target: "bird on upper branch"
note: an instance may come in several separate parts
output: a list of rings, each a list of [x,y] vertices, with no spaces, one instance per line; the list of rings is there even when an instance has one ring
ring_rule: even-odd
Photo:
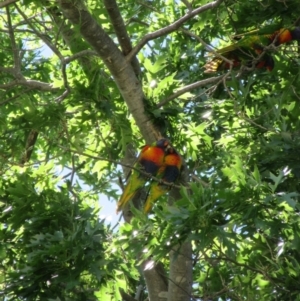
[[[254,60],[257,59],[255,67],[258,68],[265,68],[270,72],[274,67],[274,61],[271,55],[267,53],[262,54],[265,47],[273,43],[275,47],[294,40],[300,40],[300,27],[284,28],[278,29],[278,25],[271,25],[264,28],[239,35],[236,35],[235,38],[241,38],[236,42],[223,48],[216,50],[216,52],[222,56],[221,57],[215,56],[208,62],[204,65],[205,73],[210,73],[226,69],[230,69],[230,67],[237,67],[244,65],[251,67]],[[224,57],[232,62],[231,64],[224,60],[222,57]]]
[[[167,153],[164,159],[164,163],[162,167],[159,171],[157,175],[161,181],[160,182],[153,180],[150,186],[147,198],[144,207],[144,212],[147,213],[150,211],[155,201],[161,196],[168,192],[172,187],[163,183],[163,182],[170,183],[175,183],[179,176],[181,171],[182,165],[182,159],[178,152],[172,147],[167,148]]]
[[[146,183],[150,178],[143,174],[137,170],[138,169],[150,175],[156,176],[159,170],[163,165],[165,156],[169,147],[169,141],[166,139],[161,139],[151,145],[145,145],[142,149],[140,153],[134,166],[137,169],[132,170],[132,171],[127,184],[117,204],[117,213],[123,209],[126,204],[130,201],[141,188],[143,188]]]

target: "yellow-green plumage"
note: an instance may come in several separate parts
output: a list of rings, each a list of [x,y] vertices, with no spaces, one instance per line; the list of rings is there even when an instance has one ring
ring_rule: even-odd
[[[273,43],[275,47],[293,40],[300,40],[300,27],[286,28],[281,28],[276,25],[274,26],[268,26],[259,30],[257,30],[240,35],[236,35],[235,38],[239,38],[241,39],[230,45],[217,50],[216,53],[220,54],[222,57],[214,56],[210,61],[205,64],[205,73],[209,73],[233,67],[237,67],[241,65],[245,65],[251,67],[254,60],[255,64],[255,68],[265,68],[270,71],[274,68],[274,61],[271,55],[265,52],[265,47]],[[231,64],[222,58],[223,57],[231,62]]]
[[[128,183],[125,187],[124,191],[117,205],[117,213],[122,209],[123,209],[126,204],[132,199],[139,189],[143,187],[145,184],[147,180],[145,177],[141,176],[139,172],[135,171],[133,171],[130,177],[130,179]],[[134,166],[137,167],[137,165]]]
[[[174,148],[170,147],[167,152],[168,152],[165,157],[163,165],[160,169],[158,173],[160,179],[164,182],[152,181],[149,191],[144,207],[144,212],[147,213],[150,211],[155,201],[157,200],[171,189],[171,185],[166,185],[162,182],[171,183],[175,183],[178,178],[179,177],[182,165],[182,161],[181,157]]]
[[[146,183],[149,179],[146,175],[135,169],[138,169],[150,175],[155,176],[163,164],[166,151],[169,145],[168,139],[162,139],[151,145],[147,145],[142,148],[141,152],[138,157],[137,162],[134,166],[136,168],[132,170],[131,175],[119,201],[117,205],[117,213],[124,208],[124,207],[135,195],[139,190],[143,188]]]

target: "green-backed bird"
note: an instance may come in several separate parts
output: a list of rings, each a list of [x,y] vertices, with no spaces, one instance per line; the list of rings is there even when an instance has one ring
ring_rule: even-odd
[[[300,40],[300,27],[284,28],[276,29],[275,31],[276,26],[267,26],[267,27],[240,35],[236,35],[235,38],[240,38],[238,41],[230,45],[217,50],[215,51],[223,57],[216,56],[210,59],[205,65],[205,73],[210,73],[230,68],[231,67],[237,67],[244,65],[251,67],[254,60],[258,60],[255,66],[257,68],[265,68],[270,72],[274,67],[274,61],[272,57],[269,53],[265,53],[262,55],[265,47],[273,43],[276,46],[295,40]],[[222,57],[226,58],[232,62],[231,64],[224,60]]]

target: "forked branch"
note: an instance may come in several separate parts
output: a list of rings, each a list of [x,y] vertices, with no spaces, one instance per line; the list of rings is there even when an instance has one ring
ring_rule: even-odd
[[[190,11],[185,15],[173,23],[169,25],[154,32],[148,34],[144,36],[141,40],[126,57],[127,61],[131,61],[134,56],[140,51],[145,44],[151,40],[155,39],[162,36],[166,35],[175,31],[181,27],[183,23],[197,15],[207,10],[215,8],[220,5],[223,1],[224,0],[217,0],[210,3],[204,5],[192,11]]]

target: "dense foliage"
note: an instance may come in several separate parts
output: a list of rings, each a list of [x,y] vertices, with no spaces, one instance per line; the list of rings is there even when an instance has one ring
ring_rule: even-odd
[[[86,1],[86,12],[99,24],[107,36],[94,27],[86,28],[76,21],[71,9],[84,6],[81,1],[19,1],[8,0],[0,4],[0,35],[1,39],[0,62],[0,261],[0,295],[5,300],[142,300],[152,293],[143,263],[150,258],[162,269],[163,279],[173,283],[172,264],[168,254],[179,246],[191,242],[193,280],[190,288],[177,286],[187,295],[186,300],[300,300],[300,207],[299,203],[300,155],[300,71],[300,42],[296,41],[268,50],[275,60],[275,69],[271,72],[256,68],[226,70],[217,74],[203,74],[203,68],[208,56],[208,46],[229,45],[233,35],[261,28],[269,24],[284,26],[299,25],[300,8],[298,1],[218,0],[215,6],[193,15],[195,9],[206,6],[208,1],[117,1]],[[120,178],[124,178],[121,162],[128,164],[140,146],[155,141],[151,131],[167,136],[186,161],[184,173],[189,180],[181,179],[180,198],[174,194],[173,202],[167,202],[167,195],[161,198],[149,217],[134,207],[132,223],[122,223],[115,230],[98,217],[104,204],[99,195],[105,195],[114,204],[120,196]],[[155,300],[177,301],[160,293]],[[121,41],[117,32],[123,28],[128,32]],[[102,39],[99,50],[90,37]],[[128,86],[126,81],[135,76],[135,85]],[[169,27],[184,16],[185,20],[177,26]],[[129,63],[121,60],[127,55],[133,59]],[[105,48],[110,49],[111,56],[105,57]],[[144,94],[138,102],[139,86]],[[139,116],[147,116],[147,124],[140,120]],[[133,48],[148,37],[139,49]],[[126,76],[127,64],[132,70]],[[83,25],[89,20],[82,15]],[[185,278],[179,269],[178,277]]]

